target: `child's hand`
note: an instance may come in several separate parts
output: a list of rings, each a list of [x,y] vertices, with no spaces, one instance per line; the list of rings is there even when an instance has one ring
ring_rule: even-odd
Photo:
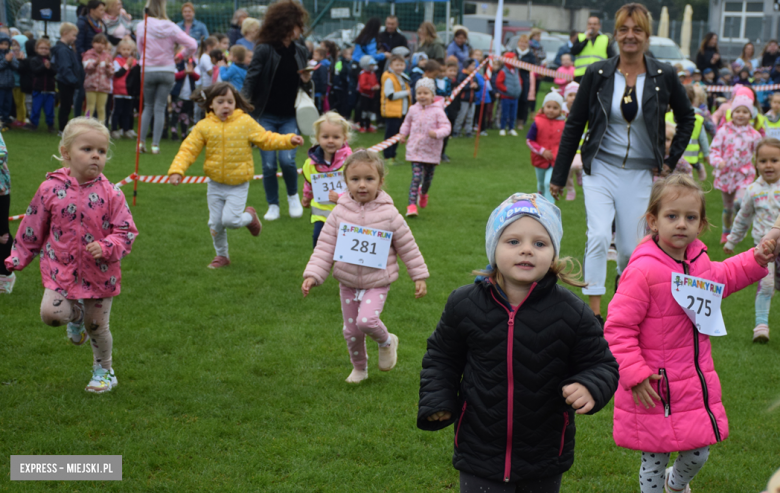
[[[13,53],[9,51],[5,56],[5,60],[10,62],[11,61],[12,61],[14,57]]]
[[[0,237],[0,244],[7,244],[7,241],[8,243],[10,237],[8,233],[1,236]]]
[[[302,136],[296,135],[297,136],[293,136],[291,140],[291,143],[297,147],[298,146],[300,146],[304,144],[304,140]]]
[[[304,208],[309,208],[311,203],[311,199],[305,196],[301,199],[301,203]]]
[[[48,59],[44,59],[43,63],[46,68],[49,69],[51,65],[50,61]]]
[[[333,203],[337,203],[339,199],[339,194],[334,190],[330,190],[328,196],[329,201]]]
[[[187,74],[191,74],[194,70],[194,67],[191,61],[188,61],[186,65],[186,72]]]
[[[372,90],[379,90],[380,88],[380,86],[378,84],[374,86],[373,85]]]
[[[302,292],[304,297],[306,297],[309,293],[310,289],[316,285],[316,280],[313,278],[306,278],[303,283],[302,286]]]
[[[595,405],[595,400],[584,385],[576,382],[562,387],[562,396],[566,399],[566,403],[576,410],[576,414],[585,414],[593,409]]]
[[[103,257],[102,248],[99,242],[95,242],[89,243],[86,247],[87,252],[91,254],[94,259],[100,259]]]
[[[660,401],[660,398],[653,388],[650,382],[659,380],[663,377],[657,374],[653,374],[639,384],[632,388],[633,399],[637,405],[642,405],[647,409],[655,406],[654,400]]]
[[[223,60],[219,60],[216,65],[220,68],[228,66],[227,65],[227,63]]]
[[[476,82],[472,81],[470,84],[470,86],[472,89],[476,89],[478,88],[478,84]]]
[[[774,227],[762,238],[761,242],[769,241],[773,241],[777,243],[780,241],[780,228]],[[777,253],[777,245],[774,252]]]
[[[100,68],[102,68],[106,66],[106,62],[105,61],[101,61],[99,65]]]
[[[451,413],[448,411],[440,411],[431,415],[426,418],[429,421],[446,421],[450,419],[451,419]]]
[[[774,240],[770,239],[768,240],[762,240],[758,246],[754,250],[754,256],[758,264],[763,267],[766,267],[768,263],[772,262],[775,256],[774,251],[778,243]]]
[[[729,255],[733,255],[734,251],[733,249],[728,247],[728,244],[725,244],[723,248],[724,253],[728,254]],[[758,262],[758,257],[757,257],[760,244],[759,247],[756,248],[756,258]]]
[[[407,136],[406,135],[402,135],[399,140],[399,143],[404,144],[406,143]]]
[[[182,175],[178,174],[172,174],[169,179],[169,183],[174,186],[176,186],[180,184],[182,179]]]
[[[544,158],[549,161],[553,161],[554,157],[552,152],[550,150],[546,149],[542,154],[543,158]]]
[[[415,298],[419,299],[420,298],[424,297],[427,293],[427,288],[426,284],[424,280],[417,280],[419,281],[415,281]]]
[[[435,131],[433,130],[429,130],[428,135],[431,138],[436,139],[437,137],[437,135]]]

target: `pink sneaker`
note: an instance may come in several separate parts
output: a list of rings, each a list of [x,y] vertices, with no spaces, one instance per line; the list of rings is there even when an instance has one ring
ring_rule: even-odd
[[[418,212],[417,207],[416,205],[409,205],[407,208],[406,217],[414,217],[418,216]]]
[[[216,256],[208,266],[209,269],[217,269],[228,265],[231,263],[229,259],[223,256]]]
[[[422,208],[426,208],[428,204],[429,195],[427,194],[421,194],[419,200],[419,206]]]
[[[720,244],[725,244],[727,241],[728,233],[723,233],[720,240]]]
[[[251,223],[247,225],[247,227],[253,236],[259,236],[262,230],[262,226],[255,208],[253,207],[246,207],[245,212],[249,213],[253,218]]]
[[[576,196],[576,189],[574,188],[570,188],[572,189],[568,189],[567,193],[566,198],[567,201],[571,201],[575,200]]]

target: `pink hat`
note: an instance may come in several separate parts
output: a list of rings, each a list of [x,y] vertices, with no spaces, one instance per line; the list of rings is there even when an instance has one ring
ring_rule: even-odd
[[[752,90],[745,86],[740,85],[734,92],[735,98],[738,96],[744,96],[748,97],[751,101],[755,101],[755,96]]]
[[[741,94],[735,97],[732,103],[731,108],[732,114],[739,107],[743,106],[747,108],[750,112],[752,118],[755,118],[757,111],[751,99],[745,95]]]
[[[578,91],[579,85],[577,82],[569,82],[565,87],[563,95],[564,99],[571,93],[576,93]]]

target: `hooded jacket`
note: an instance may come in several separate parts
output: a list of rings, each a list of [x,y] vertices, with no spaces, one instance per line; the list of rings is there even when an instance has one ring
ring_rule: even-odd
[[[311,200],[312,215],[311,219],[312,223],[317,222],[324,222],[330,214],[331,211],[335,208],[336,204],[321,204],[315,201],[311,181],[311,175],[317,173],[335,172],[342,168],[347,158],[352,154],[352,150],[346,142],[342,147],[334,153],[332,160],[330,164],[326,163],[324,159],[324,152],[320,145],[313,146],[308,153],[309,158],[305,162],[302,169],[304,179],[303,196]]]
[[[431,104],[424,108],[419,102],[411,107],[398,133],[409,137],[406,146],[406,160],[410,162],[433,164],[440,164],[443,139],[451,134],[451,125],[444,110],[444,98],[437,96]],[[432,138],[427,134],[430,130],[434,130],[437,138]]]
[[[70,169],[62,168],[48,174],[33,198],[20,225],[10,256],[4,261],[8,270],[22,270],[40,253],[40,268],[44,287],[56,291],[69,300],[115,297],[120,293],[121,273],[120,260],[129,254],[138,232],[123,193],[108,181],[104,175],[81,185],[70,174]],[[101,244],[103,258],[96,261],[84,246],[97,240]]]
[[[204,146],[206,147],[206,155],[204,165],[204,172],[211,180],[228,185],[238,185],[252,180],[254,173],[254,164],[251,143],[263,150],[273,151],[294,149],[291,138],[297,134],[283,135],[267,131],[252,118],[240,109],[236,109],[224,122],[212,112],[196,124],[182,144],[169,170],[167,175],[177,174],[184,175],[189,167],[195,162]]]
[[[588,414],[595,414],[608,403],[617,387],[618,367],[603,336],[601,325],[587,305],[569,290],[558,285],[555,275],[547,275],[532,287],[525,300],[513,309],[489,280],[459,288],[451,294],[435,331],[427,341],[427,351],[422,361],[417,426],[423,430],[438,430],[455,424],[453,465],[458,470],[499,482],[548,477],[564,473],[574,462],[575,431],[574,412],[562,396],[562,387],[576,382],[585,386],[595,400],[595,406]],[[427,421],[427,417],[439,411],[449,411],[452,416],[448,421]]]
[[[314,278],[317,285],[323,284],[333,266],[333,276],[344,286],[357,289],[369,289],[388,286],[398,279],[399,269],[396,256],[401,257],[412,280],[423,280],[429,277],[428,270],[410,229],[394,205],[391,196],[380,190],[375,200],[364,205],[354,200],[349,193],[343,194],[325,223],[314,251],[303,274],[304,278]],[[333,260],[337,239],[338,229],[342,222],[392,232],[393,235],[386,268],[382,269],[360,266]]]
[[[107,29],[105,24],[102,19],[97,21],[91,18],[88,13],[79,17],[78,18],[77,23],[78,33],[75,42],[75,46],[79,59],[89,50],[92,49],[92,41],[96,34],[101,33],[107,33]]]
[[[5,59],[6,54],[10,52],[11,37],[3,33],[0,33],[0,42],[5,41],[9,44],[9,49],[4,50],[0,50],[0,89],[13,89],[15,85],[15,81],[14,72],[19,69],[19,61],[14,57],[10,62]]]
[[[51,59],[49,58],[50,65],[47,69],[44,63],[44,57],[36,54],[28,59],[28,64],[29,70],[32,75],[32,90],[38,92],[55,92],[55,77],[57,72],[55,64],[51,62]]]
[[[646,237],[637,247],[621,277],[617,292],[610,304],[605,329],[605,336],[620,367],[620,385],[615,397],[613,437],[618,446],[648,452],[666,453],[696,449],[725,440],[729,431],[725,410],[722,403],[720,382],[714,367],[709,336],[699,333],[672,294],[672,273],[686,274],[725,284],[723,298],[758,281],[767,274],[767,269],[758,265],[754,258],[752,249],[721,262],[714,262],[709,259],[705,244],[698,239],[688,246],[684,262],[677,261],[663,251],[651,237]],[[662,379],[651,383],[662,399],[661,405],[647,409],[634,403],[631,389],[653,374],[661,375]]]
[[[114,68],[112,58],[109,50],[105,50],[99,55],[93,48],[84,53],[82,60],[86,77],[84,83],[84,90],[88,92],[97,92],[110,94],[111,92]]]
[[[56,79],[60,84],[64,84],[71,87],[80,85],[84,83],[85,75],[81,60],[73,48],[58,40],[52,50],[52,56],[51,61],[56,67],[57,72]]]
[[[146,58],[145,62],[147,71],[163,71],[176,73],[176,63],[174,59],[174,49],[176,44],[182,45],[184,49],[181,58],[186,59],[195,53],[198,43],[171,21],[148,17],[148,30],[146,44],[144,44],[144,22],[138,23],[136,30],[136,38],[138,42],[139,59],[140,64],[144,65],[144,50]]]

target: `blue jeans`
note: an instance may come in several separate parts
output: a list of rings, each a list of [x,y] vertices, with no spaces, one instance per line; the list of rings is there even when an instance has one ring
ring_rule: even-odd
[[[13,104],[13,91],[12,87],[7,89],[0,89],[0,119],[5,123],[10,123],[11,119],[11,112]]]
[[[33,126],[37,128],[39,124],[41,108],[44,111],[46,123],[50,128],[54,126],[54,115],[55,93],[45,93],[34,91],[33,96],[32,114],[30,116],[30,121]]]
[[[551,194],[550,189],[550,183],[552,175],[553,168],[552,166],[546,169],[534,168],[536,173],[537,181],[537,190],[539,194],[544,196],[550,203],[554,204],[555,201]]]
[[[501,115],[500,128],[503,130],[510,130],[514,129],[517,113],[518,103],[518,99],[501,99]]]
[[[288,196],[292,196],[298,194],[298,177],[295,161],[296,149],[281,151],[260,151],[264,178],[263,183],[266,195],[266,199],[269,205],[279,205],[278,181],[276,177],[277,167],[277,154]],[[278,117],[273,115],[265,114],[257,121],[266,131],[275,132],[283,135],[288,134],[298,134],[297,122],[295,117]]]

